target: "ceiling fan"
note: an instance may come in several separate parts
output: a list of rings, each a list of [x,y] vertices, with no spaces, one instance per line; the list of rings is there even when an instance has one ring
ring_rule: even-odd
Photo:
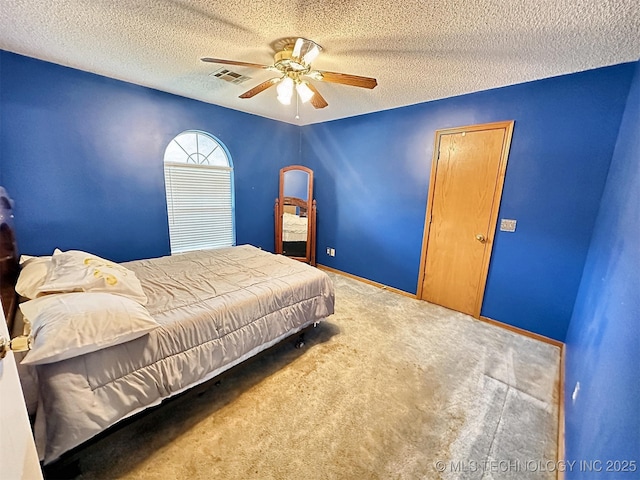
[[[284,39],[276,43],[277,52],[274,56],[274,65],[267,65],[214,58],[201,58],[202,61],[207,62],[270,70],[276,72],[280,75],[270,79],[256,86],[239,96],[239,98],[250,98],[277,84],[278,101],[285,105],[290,105],[294,89],[303,103],[310,102],[317,110],[329,105],[312,83],[308,79],[371,89],[377,85],[377,80],[373,78],[340,73],[317,70],[311,68],[311,63],[323,49],[313,41],[300,37]]]

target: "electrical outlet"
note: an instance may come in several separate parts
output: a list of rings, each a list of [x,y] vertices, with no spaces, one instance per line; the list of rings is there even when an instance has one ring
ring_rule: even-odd
[[[330,247],[326,247],[326,254],[330,256],[331,255],[330,251],[331,253],[331,249]]]
[[[514,219],[501,219],[500,226],[500,231],[509,232],[514,232],[516,231],[516,227],[517,221]]]
[[[335,257],[335,250],[334,248],[330,248],[330,255],[331,257]]]

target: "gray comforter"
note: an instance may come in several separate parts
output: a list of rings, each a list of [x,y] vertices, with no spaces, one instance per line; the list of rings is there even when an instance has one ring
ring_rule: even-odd
[[[246,245],[224,249],[200,251],[154,259],[129,262],[123,265],[136,272],[149,299],[147,309],[161,326],[136,340],[56,363],[37,366],[39,396],[35,428],[36,442],[41,459],[48,463],[117,422],[165,399],[213,377],[307,326],[332,314],[334,307],[334,289],[329,277],[323,272],[300,262]]]

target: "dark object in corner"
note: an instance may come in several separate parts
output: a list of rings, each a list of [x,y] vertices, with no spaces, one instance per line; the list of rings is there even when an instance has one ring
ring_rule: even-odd
[[[17,297],[14,288],[19,272],[18,256],[14,232],[12,207],[13,203],[4,188],[0,186],[0,296],[7,324],[10,332],[11,331],[13,318],[17,307]]]

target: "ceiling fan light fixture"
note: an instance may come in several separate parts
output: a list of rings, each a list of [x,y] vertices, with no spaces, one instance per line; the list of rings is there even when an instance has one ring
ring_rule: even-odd
[[[322,73],[318,71],[312,70],[305,75],[308,77],[314,80],[322,81],[323,80]]]
[[[293,56],[299,58],[301,57],[302,49],[305,39],[298,37],[295,42],[293,49],[292,57]]]
[[[319,45],[312,41],[304,38],[299,37],[296,41],[293,48],[292,57],[301,61],[303,65],[307,66],[314,60],[315,60],[320,53],[322,49]]]
[[[238,97],[245,99],[251,98],[273,86],[277,86],[277,100],[284,105],[290,105],[294,94],[294,87],[297,93],[296,102],[296,109],[300,100],[304,103],[308,102],[316,109],[321,109],[327,107],[328,103],[312,82],[306,80],[312,80],[363,88],[372,89],[378,85],[375,78],[349,74],[319,70],[312,70],[311,62],[316,59],[323,49],[320,45],[310,40],[300,37],[294,38],[288,37],[277,41],[273,46],[276,51],[274,55],[274,63],[270,65],[265,65],[233,60],[205,57],[200,60],[207,62],[261,69],[279,73],[279,75],[269,79],[244,92]]]
[[[306,82],[300,82],[296,84],[296,90],[302,102],[305,103],[307,102],[313,97],[314,93],[309,87]]]
[[[320,47],[316,44],[314,44],[312,48],[303,56],[303,60],[305,64],[309,65],[312,62],[317,58],[321,51],[321,47]]]
[[[277,98],[279,102],[283,105],[287,106],[291,104],[291,97],[287,97],[279,96]]]
[[[277,92],[278,96],[277,98],[280,103],[284,105],[290,105],[294,87],[294,83],[293,79],[286,75],[280,82],[277,86]]]

